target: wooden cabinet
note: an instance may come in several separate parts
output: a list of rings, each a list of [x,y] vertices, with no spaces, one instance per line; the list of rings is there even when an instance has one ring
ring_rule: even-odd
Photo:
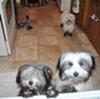
[[[97,50],[100,55],[100,0],[81,0],[80,11],[81,12],[77,15],[76,16],[76,21],[78,25],[79,26],[85,31],[88,37],[94,46]]]
[[[87,19],[87,25],[86,32],[89,38],[92,42],[94,45],[95,41],[97,32],[98,28],[97,30],[98,26],[98,22],[99,24],[98,18],[96,14],[96,8],[97,2],[94,2],[97,0],[91,0],[89,1],[90,3],[88,11],[89,9]]]
[[[95,39],[94,45],[97,50],[100,56],[100,21],[99,21],[96,34]]]
[[[89,9],[88,11],[89,7],[89,0],[79,0],[81,1],[80,4],[80,12],[78,14],[74,14],[76,15],[76,21],[77,25],[81,27],[81,28],[85,30],[87,26],[87,19],[88,13]],[[73,1],[72,4],[73,6]]]
[[[94,46],[97,50],[100,55],[100,1],[98,0],[89,0],[89,10],[88,8],[89,12],[88,10],[87,22],[87,26],[85,30],[87,34],[87,35],[92,43],[93,43]]]

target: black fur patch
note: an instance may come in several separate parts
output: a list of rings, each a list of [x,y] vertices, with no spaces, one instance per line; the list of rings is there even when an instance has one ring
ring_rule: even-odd
[[[73,36],[71,32],[70,34],[67,30],[65,33],[64,31],[64,36],[68,36],[72,37]]]
[[[60,66],[60,59],[59,57],[58,62],[56,68],[59,72],[59,76],[61,79],[62,74],[62,70]]]
[[[60,24],[60,27],[63,27],[63,24]]]
[[[19,70],[16,78],[16,82],[18,85],[21,81],[21,77],[20,76],[21,74]]]
[[[95,69],[96,63],[95,64],[95,59],[92,55],[91,57],[93,64],[92,69]]]
[[[59,57],[58,62],[56,68],[58,70],[60,70],[60,59]]]
[[[20,91],[18,96],[26,97],[30,97],[33,96],[33,92],[27,87],[22,87]]]
[[[52,70],[48,67],[44,67],[43,70],[44,75],[46,79],[46,82],[49,83],[51,82],[52,76]]]

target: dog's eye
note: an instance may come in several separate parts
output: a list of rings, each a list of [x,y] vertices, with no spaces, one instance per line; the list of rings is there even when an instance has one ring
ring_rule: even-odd
[[[73,66],[73,63],[72,62],[68,62],[69,67],[70,66]]]
[[[80,66],[83,66],[84,64],[81,60],[79,63]]]

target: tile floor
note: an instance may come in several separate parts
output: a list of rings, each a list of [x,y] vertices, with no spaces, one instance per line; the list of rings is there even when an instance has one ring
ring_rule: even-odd
[[[99,78],[100,70],[100,65],[99,67],[100,61],[99,56],[94,48],[83,31],[81,30],[76,26],[75,31],[73,35],[73,37],[64,37],[63,35],[63,31],[60,27],[60,12],[58,8],[56,7],[55,3],[51,3],[51,4],[43,6],[44,7],[32,7],[28,8],[27,13],[24,7],[23,6],[19,6],[19,21],[24,21],[25,17],[25,13],[28,14],[29,16],[29,21],[33,28],[32,30],[26,30],[25,28],[17,29],[16,31],[16,35],[14,45],[12,51],[12,55],[11,55],[7,57],[0,57],[0,71],[10,70],[14,70],[18,69],[21,65],[28,63],[37,64],[42,64],[49,65],[52,69],[54,71],[59,57],[62,53],[70,51],[85,51],[90,53],[95,57],[96,63],[96,68],[94,72],[93,73],[94,79],[93,79],[95,83],[94,83],[96,88],[93,89],[99,89],[100,87],[100,76]]]

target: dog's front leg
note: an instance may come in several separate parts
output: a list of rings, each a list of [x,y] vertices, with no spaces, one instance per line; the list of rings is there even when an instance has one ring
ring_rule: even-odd
[[[33,94],[32,91],[28,90],[30,89],[22,88],[20,91],[18,96],[26,97],[30,97],[34,95]]]
[[[63,93],[76,92],[77,91],[74,86],[70,85],[65,85],[61,87],[57,90],[57,93]]]
[[[57,93],[53,85],[49,85],[48,87],[47,85],[46,92],[47,97],[56,97],[57,95]]]

